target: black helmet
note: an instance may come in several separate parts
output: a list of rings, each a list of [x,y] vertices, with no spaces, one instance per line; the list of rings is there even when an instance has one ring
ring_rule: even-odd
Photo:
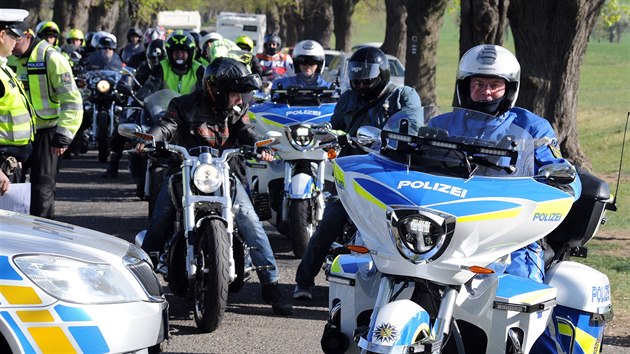
[[[156,39],[149,43],[146,51],[147,63],[151,69],[154,67],[162,60],[166,57],[166,53],[164,41],[161,39]]]
[[[115,38],[111,38],[114,36],[102,36],[98,41],[97,47],[98,49],[102,49],[109,48],[115,50],[117,45]]]
[[[276,33],[266,34],[263,41],[264,45],[264,53],[270,55],[275,55],[280,49],[282,42],[281,38],[276,34],[274,34]],[[272,44],[270,43],[274,43],[278,45],[276,47],[272,47],[268,44]]]
[[[128,41],[131,41],[131,36],[137,36],[140,38],[142,38],[143,34],[138,28],[134,27],[128,29],[126,37]]]
[[[194,51],[196,47],[195,41],[191,35],[187,32],[183,30],[176,30],[170,35],[166,41],[165,46],[167,53],[168,59],[173,67],[177,69],[186,70],[191,66],[193,59]],[[177,63],[173,57],[173,52],[176,50],[185,50],[188,54],[187,60],[183,63]]]
[[[359,49],[350,57],[347,70],[351,88],[359,93],[363,97],[369,101],[374,100],[383,90],[390,80],[390,68],[388,60],[385,54],[379,49],[375,47],[366,47],[368,46]]]
[[[259,74],[250,74],[247,68],[243,63],[228,57],[218,57],[212,61],[210,65],[205,70],[203,78],[204,88],[214,97],[218,112],[224,112],[227,108],[228,97],[230,92],[245,93],[251,93],[252,91],[260,89],[261,81]],[[243,100],[246,104],[248,101],[244,96]]]

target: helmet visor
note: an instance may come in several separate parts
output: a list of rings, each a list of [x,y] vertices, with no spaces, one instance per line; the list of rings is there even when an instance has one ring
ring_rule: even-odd
[[[236,85],[229,90],[233,92],[243,93],[247,93],[255,90],[259,90],[262,84],[260,76],[256,74],[251,74],[240,78],[236,80]]]
[[[378,77],[380,73],[380,64],[375,63],[355,62],[350,61],[348,64],[348,74],[349,80],[357,80],[374,79]]]

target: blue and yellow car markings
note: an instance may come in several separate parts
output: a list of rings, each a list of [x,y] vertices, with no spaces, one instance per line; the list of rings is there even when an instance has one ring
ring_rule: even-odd
[[[94,353],[96,354],[109,352],[109,348],[100,330],[97,326],[72,326],[67,329],[71,332],[73,337],[81,349],[82,353]]]
[[[0,285],[0,293],[4,298],[8,304],[13,305],[37,305],[42,304],[42,300],[33,288],[27,286],[7,285]]]
[[[92,318],[84,310],[80,308],[72,307],[61,305],[56,305],[54,308],[58,315],[60,316],[61,320],[65,322],[92,321]]]
[[[21,348],[24,354],[32,354],[36,353],[26,336],[22,331],[19,326],[12,317],[7,311],[0,311],[0,315],[12,330],[15,336],[18,340],[22,348]]]
[[[0,256],[0,280],[18,280],[16,281],[22,280],[22,278],[19,273],[17,273],[11,265],[7,256]]]

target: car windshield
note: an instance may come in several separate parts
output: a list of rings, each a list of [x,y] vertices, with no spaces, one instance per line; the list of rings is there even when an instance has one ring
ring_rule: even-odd
[[[393,115],[383,128],[381,135],[383,156],[408,164],[411,169],[423,172],[468,178],[474,175],[483,176],[509,176],[513,177],[530,176],[534,174],[534,140],[528,132],[517,126],[510,120],[487,115],[479,112],[458,108],[446,111],[437,107],[424,107],[419,114],[407,115]]]

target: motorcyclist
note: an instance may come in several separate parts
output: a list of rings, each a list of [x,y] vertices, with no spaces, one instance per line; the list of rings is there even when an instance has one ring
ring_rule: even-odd
[[[61,51],[71,57],[74,52],[78,52],[79,54],[83,55],[84,45],[85,40],[83,32],[80,29],[73,28],[68,31],[66,38],[66,43],[61,46]]]
[[[271,72],[265,73],[258,57],[254,55],[254,49],[255,45],[253,40],[249,36],[243,35],[238,37],[234,40],[235,44],[242,50],[251,53],[251,58],[249,62],[249,67],[252,73],[258,74],[262,77],[271,74]]]
[[[568,161],[562,158],[557,137],[550,123],[545,119],[523,108],[515,107],[520,85],[520,64],[514,55],[507,49],[497,45],[478,45],[468,50],[462,57],[458,68],[456,85],[458,101],[461,107],[496,116],[501,125],[515,124],[530,133],[534,139],[547,139],[549,144],[538,147],[535,152],[535,169],[550,163],[562,163],[572,167]],[[540,282],[544,281],[544,250],[539,242],[535,242],[510,254],[510,262],[504,272],[531,279]],[[471,129],[463,120],[463,116],[454,113],[436,117],[429,122],[429,126],[447,129],[452,136],[465,129]],[[547,330],[534,345],[531,352],[540,353],[557,353],[552,334]],[[580,181],[578,177],[572,185],[574,191],[582,190]]]
[[[209,65],[210,61],[210,54],[209,50],[212,43],[218,40],[223,39],[222,35],[216,32],[210,32],[201,37],[200,43],[200,49],[201,47],[200,56],[200,62],[205,66]]]
[[[156,39],[149,44],[145,53],[146,59],[145,61],[141,63],[136,72],[135,76],[139,84],[143,85],[149,77],[153,69],[158,66],[160,62],[166,58],[166,52],[164,40],[160,39]]]
[[[416,91],[408,86],[397,86],[390,82],[390,67],[387,57],[380,49],[373,47],[363,47],[355,52],[350,58],[348,64],[348,70],[351,89],[345,92],[340,96],[331,119],[332,129],[342,131],[339,140],[345,146],[339,156],[361,153],[359,149],[353,148],[349,142],[348,136],[355,136],[359,126],[373,126],[381,128],[391,115],[405,108],[409,109],[420,108],[421,104],[420,99]],[[347,213],[339,200],[335,198],[330,198],[325,207],[323,217],[316,230],[310,240],[297,270],[295,279],[297,284],[293,295],[294,299],[305,300],[312,299],[312,288],[316,277],[333,242],[341,236],[348,217]]]
[[[248,121],[246,114],[252,91],[260,87],[260,79],[258,75],[249,73],[244,64],[232,58],[218,57],[205,70],[202,89],[174,99],[170,102],[166,115],[149,131],[158,141],[163,140],[169,141],[176,140],[178,144],[189,148],[208,145],[220,149],[231,148],[242,144],[251,145],[260,138]],[[262,284],[262,292],[263,300],[271,304],[274,312],[281,315],[288,315],[292,313],[292,306],[282,295],[278,285],[278,275],[274,255],[262,225],[241,183],[235,178],[236,193],[234,199],[234,204],[239,206],[234,217],[240,232],[248,246],[252,247],[251,256],[255,266],[271,265],[273,270],[261,270],[257,273]],[[163,252],[166,243],[175,218],[175,210],[168,192],[167,183],[163,183],[162,187],[156,199],[156,205],[142,247],[146,252]],[[271,161],[274,156],[267,151],[262,151],[262,160]],[[137,149],[142,152],[145,144],[138,144]],[[234,166],[239,160],[233,159],[230,164]]]
[[[142,36],[142,32],[137,27],[133,27],[128,29],[126,37],[128,42],[126,46],[121,49],[119,54],[123,62],[128,65],[131,58],[135,55],[139,53],[144,53],[145,49],[141,42]]]
[[[127,66],[134,68],[140,68],[141,64],[146,60],[146,56],[144,52],[145,51],[148,50],[148,47],[152,41],[159,39],[165,41],[166,39],[166,32],[162,26],[158,26],[156,27],[152,27],[147,29],[144,34],[142,38],[142,42],[144,49],[144,51],[135,54],[131,57],[127,63]]]
[[[60,29],[56,23],[52,21],[43,21],[38,23],[35,29],[36,37],[45,40],[57,50],[59,50],[58,44],[59,44]]]
[[[106,33],[99,36],[96,46],[96,51],[90,54],[84,62],[83,66],[86,71],[101,70],[111,70],[120,71],[123,65],[121,58],[115,51],[117,44],[116,37],[112,34]]]
[[[265,35],[263,45],[263,53],[258,53],[257,56],[263,69],[267,72],[267,69],[271,71],[269,77],[263,77],[264,80],[272,81],[280,77],[287,75],[293,75],[294,69],[293,61],[290,55],[286,54],[280,52],[282,40],[277,34],[273,33]]]
[[[272,89],[276,89],[280,87],[285,88],[295,87],[308,88],[328,87],[331,85],[319,75],[323,72],[325,65],[325,53],[323,48],[318,42],[311,40],[305,40],[297,43],[293,52],[293,57],[296,75],[292,76],[284,76],[273,81],[272,85]]]
[[[170,35],[165,44],[167,58],[162,60],[154,69],[142,88],[138,93],[138,97],[143,98],[160,89],[167,88],[182,94],[187,94],[201,88],[204,69],[202,65],[193,59],[195,44],[194,39],[189,34],[182,30],[176,30]]]

